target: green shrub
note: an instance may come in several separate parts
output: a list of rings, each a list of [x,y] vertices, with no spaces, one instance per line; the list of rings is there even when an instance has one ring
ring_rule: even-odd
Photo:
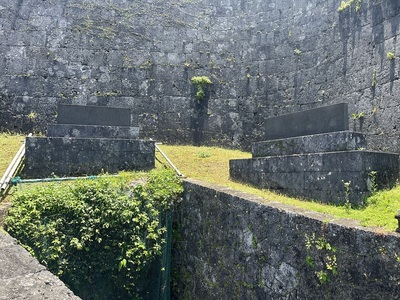
[[[341,1],[341,3],[338,9],[339,12],[341,12],[351,7],[351,5],[355,2],[356,2],[355,7],[355,11],[358,12],[359,12],[361,8],[362,0],[348,0],[347,2],[345,1]]]
[[[179,180],[171,171],[166,170],[149,172],[145,178],[134,181],[127,176],[86,180],[79,180],[72,184],[59,184],[43,185],[21,193],[16,196],[6,221],[6,228],[10,234],[16,238],[42,263],[63,280],[77,294],[85,299],[137,299],[146,294],[147,276],[153,267],[152,263],[162,252],[162,246],[165,242],[165,228],[161,224],[165,211],[170,210],[173,202],[182,192],[182,186]]]
[[[204,88],[205,85],[209,85],[213,83],[212,82],[207,76],[195,76],[191,78],[191,82],[196,85],[197,90],[196,93],[196,97],[199,101],[200,100],[204,99],[205,95]]]
[[[387,52],[387,59],[391,60],[396,59],[396,54],[392,52]]]

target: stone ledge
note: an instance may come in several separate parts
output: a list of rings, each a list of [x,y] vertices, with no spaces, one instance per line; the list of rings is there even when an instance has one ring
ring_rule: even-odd
[[[339,132],[334,132],[296,137],[281,139],[265,141],[253,143],[252,148],[252,153],[253,157],[261,157],[282,155],[286,155],[308,153],[335,152],[338,151],[343,151],[358,150],[362,148],[367,148],[367,144],[366,137],[361,133],[346,131],[341,131]]]
[[[187,297],[193,299],[252,299],[325,299],[327,294],[338,295],[337,299],[396,299],[395,295],[399,295],[399,273],[396,259],[400,245],[400,234],[379,228],[361,227],[357,221],[337,219],[331,215],[308,211],[303,209],[275,202],[270,202],[266,199],[192,179],[184,179],[184,199],[177,205],[175,220],[180,242],[173,250],[173,272],[191,276],[180,276],[173,288],[176,300]],[[317,239],[322,238],[336,249],[335,254],[338,270],[337,275],[331,276],[328,284],[322,286],[315,273],[320,269],[307,265],[306,258],[310,255],[316,258],[324,258],[329,251],[311,250],[306,247],[306,236]],[[230,288],[244,281],[248,288]]]
[[[47,137],[66,137],[89,138],[109,138],[132,139],[139,139],[139,127],[117,126],[86,125],[62,124],[49,124],[47,127]]]
[[[16,240],[4,232],[0,231],[0,300],[19,299],[38,300],[47,299],[51,300],[68,299],[80,299],[69,290],[61,280],[50,272],[43,266],[24,249],[18,244]]]
[[[313,199],[328,203],[343,204],[347,197],[343,182],[351,182],[348,198],[351,203],[357,205],[362,204],[365,198],[370,195],[372,182],[370,175],[370,171],[377,171],[376,182],[379,189],[391,187],[395,184],[399,174],[399,158],[397,154],[366,151],[344,151],[340,152],[333,152],[280,156],[234,160],[230,160],[230,175],[233,180],[248,183],[260,188],[265,188],[279,191],[288,195]]]
[[[151,141],[123,139],[112,139],[98,138],[94,139],[84,138],[65,138],[27,137],[26,142],[25,166],[22,176],[25,178],[42,178],[54,175],[59,176],[67,176],[96,175],[102,172],[114,173],[124,170],[149,170],[155,167],[155,142]]]

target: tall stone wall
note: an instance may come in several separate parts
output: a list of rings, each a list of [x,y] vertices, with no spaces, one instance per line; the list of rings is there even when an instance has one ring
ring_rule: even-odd
[[[297,299],[399,299],[400,291],[400,234],[384,232],[378,229],[364,228],[349,220],[334,220],[332,216],[306,211],[277,203],[264,203],[263,199],[227,189],[191,180],[184,182],[185,194],[175,213],[175,243],[173,249],[172,271],[173,277],[173,299]]]
[[[285,113],[341,102],[349,102],[349,115],[363,113],[365,117],[356,119],[352,125],[358,130],[393,137],[382,139],[390,149],[400,151],[397,138],[400,109],[396,96],[399,92],[398,71],[400,4],[397,0],[376,1],[370,0],[355,1],[352,6],[339,12],[340,0],[127,0],[14,0],[0,0],[0,35],[2,56],[0,60],[0,129],[29,131],[33,130],[44,131],[46,122],[54,122],[57,103],[103,105],[132,108],[132,124],[140,126],[144,136],[165,142],[226,145],[248,149],[251,142],[260,140],[263,135],[265,118]],[[189,80],[194,75],[206,75],[214,82],[206,91],[206,99],[199,101],[195,99],[195,88]],[[394,59],[386,58],[389,52],[394,55]]]

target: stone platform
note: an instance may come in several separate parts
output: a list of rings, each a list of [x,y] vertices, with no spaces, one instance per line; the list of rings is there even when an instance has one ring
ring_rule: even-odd
[[[84,138],[34,137],[26,137],[25,167],[22,174],[23,178],[41,178],[53,175],[62,176],[96,175],[102,172],[115,173],[121,170],[149,170],[155,167],[155,143],[151,141],[124,139]]]
[[[230,160],[230,176],[236,180],[249,183],[260,188],[270,189],[290,195],[300,197],[338,204],[344,204],[347,198],[353,204],[357,205],[362,204],[364,200],[371,192],[375,184],[377,189],[393,187],[399,174],[399,160],[397,154],[363,151],[342,151],[334,152],[299,154],[278,156],[261,157],[250,159]],[[349,192],[347,195],[344,183],[350,182]]]
[[[47,130],[47,137],[30,137],[26,138],[25,167],[21,175],[25,178],[41,178],[55,175],[60,177],[69,176],[96,175],[102,172],[114,173],[124,170],[149,170],[155,167],[155,142],[139,140],[139,127],[132,126],[130,109],[95,106],[66,105],[60,104],[58,108],[57,124],[49,124]]]
[[[394,153],[374,151],[378,146],[376,139],[369,140],[369,136],[348,130],[348,119],[343,117],[347,112],[347,104],[342,103],[335,105],[271,118],[266,121],[266,141],[252,143],[252,159],[230,160],[230,177],[234,180],[251,184],[257,187],[274,190],[288,195],[312,199],[327,203],[343,204],[348,201],[355,205],[362,205],[365,199],[376,189],[388,188],[393,187],[399,177],[399,155]],[[349,191],[346,190],[345,183],[349,183]],[[311,134],[296,136],[300,133],[313,133]]]
[[[58,124],[49,124],[47,127],[47,137],[65,137],[88,138],[103,138],[105,137],[119,139],[139,139],[139,127],[121,126],[111,126],[89,125]]]

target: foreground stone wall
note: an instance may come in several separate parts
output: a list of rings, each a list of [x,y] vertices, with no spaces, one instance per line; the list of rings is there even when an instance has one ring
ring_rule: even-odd
[[[183,200],[179,205],[175,217],[175,236],[177,240],[173,249],[173,299],[333,299],[399,299],[400,291],[400,264],[399,259],[400,235],[358,226],[354,221],[334,220],[331,216],[302,210],[276,203],[265,203],[261,198],[192,180],[184,181],[185,193]],[[337,274],[330,269],[337,267]],[[324,282],[323,273],[328,274]]]
[[[81,299],[73,294],[58,277],[54,275],[49,271],[34,258],[13,238],[4,232],[0,231],[0,300],[16,299],[39,300],[46,299],[53,300],[66,299],[77,300]]]
[[[0,61],[0,129],[44,131],[46,123],[55,121],[57,103],[101,105],[132,108],[132,120],[136,121],[144,135],[160,141],[180,143],[213,144],[249,148],[251,142],[262,140],[265,118],[285,113],[341,102],[349,102],[349,115],[363,113],[365,117],[354,120],[354,129],[385,135],[383,148],[400,151],[397,139],[400,108],[396,96],[399,92],[398,60],[400,12],[400,2],[396,0],[377,1],[363,0],[358,10],[355,4],[339,13],[340,0],[152,0],[148,1],[56,0],[0,0],[0,32],[2,57]],[[189,81],[193,75],[208,75],[213,83],[206,91],[206,100],[199,102],[195,98],[195,89]]]

